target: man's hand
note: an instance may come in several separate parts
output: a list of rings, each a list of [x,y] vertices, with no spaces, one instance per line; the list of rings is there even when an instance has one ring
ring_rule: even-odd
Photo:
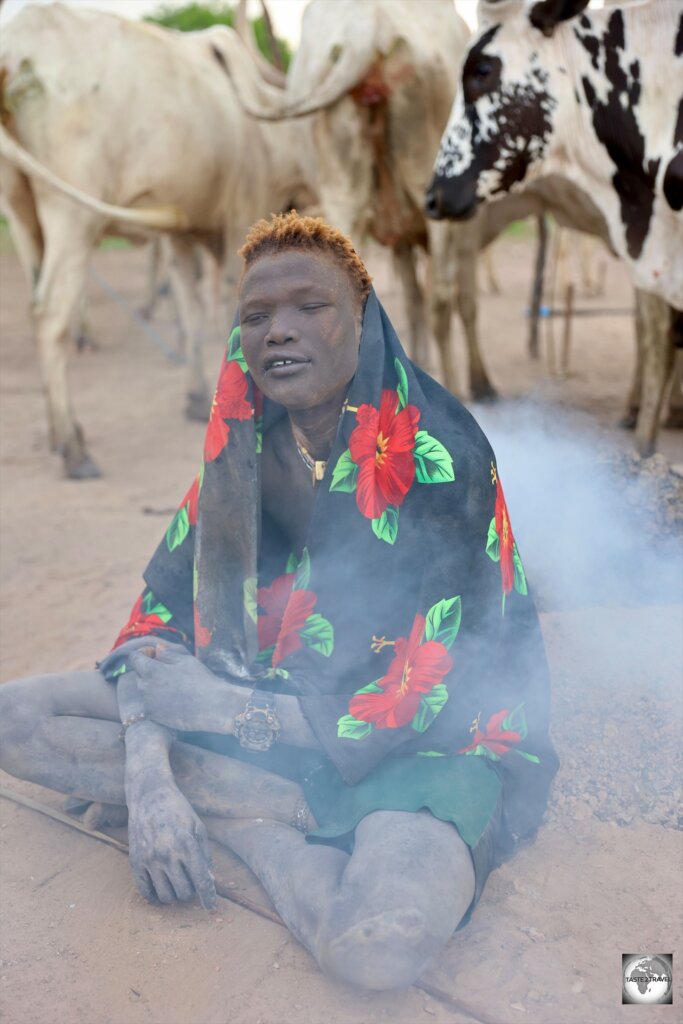
[[[211,910],[216,907],[216,894],[205,827],[189,803],[172,781],[166,778],[155,779],[143,777],[135,783],[134,792],[128,794],[129,823],[128,827],[130,863],[138,889],[150,902],[172,903],[177,900],[188,901],[198,897],[204,909]]]
[[[135,674],[139,693],[147,713],[154,721],[175,730],[186,731],[226,731],[225,722],[229,717],[228,710],[230,688],[225,681],[216,676],[181,645],[164,642],[153,648],[141,648],[129,655],[129,663]]]
[[[151,633],[150,635],[134,637],[110,651],[102,660],[96,663],[98,670],[106,677],[114,673],[131,654],[141,648],[153,649],[158,645],[165,643],[164,639]]]

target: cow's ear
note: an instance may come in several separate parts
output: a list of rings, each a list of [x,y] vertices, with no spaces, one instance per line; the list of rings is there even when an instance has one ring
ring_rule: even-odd
[[[529,14],[529,19],[532,25],[548,36],[552,35],[556,26],[559,22],[571,19],[581,13],[589,5],[589,0],[539,0],[532,5]]]

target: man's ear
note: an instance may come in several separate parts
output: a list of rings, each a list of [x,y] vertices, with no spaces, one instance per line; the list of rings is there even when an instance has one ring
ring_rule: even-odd
[[[575,17],[587,8],[590,0],[537,0],[530,9],[529,18],[532,25],[538,29],[546,36],[552,36],[555,28],[559,22],[568,20]]]

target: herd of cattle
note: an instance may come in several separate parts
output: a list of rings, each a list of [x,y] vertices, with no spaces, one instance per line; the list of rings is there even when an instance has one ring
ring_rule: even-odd
[[[188,410],[201,416],[210,396],[202,360],[202,304],[195,267],[196,246],[208,253],[226,281],[237,281],[236,251],[250,223],[272,212],[312,201],[360,246],[367,236],[390,248],[404,292],[413,358],[423,359],[429,334],[437,341],[446,386],[458,387],[449,334],[452,309],[457,307],[468,343],[470,392],[475,399],[494,394],[476,340],[476,255],[515,218],[551,212],[559,222],[600,237],[625,261],[640,295],[643,385],[635,442],[643,455],[653,451],[662,405],[683,325],[683,13],[679,0],[649,0],[588,11],[588,0],[480,0],[480,31],[473,37],[449,0],[311,0],[304,13],[300,45],[286,77],[260,59],[245,29],[244,4],[239,5],[238,32],[218,25],[203,32],[181,33],[67,5],[27,6],[5,27],[0,40],[0,199],[30,288],[52,445],[62,454],[67,475],[80,478],[98,474],[71,406],[65,371],[70,332],[83,295],[90,253],[107,232],[143,241],[161,232],[172,256],[174,290],[188,349]],[[428,295],[424,296],[415,265],[420,250],[428,257]]]

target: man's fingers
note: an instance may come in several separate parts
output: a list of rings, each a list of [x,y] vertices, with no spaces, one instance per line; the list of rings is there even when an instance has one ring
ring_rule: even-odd
[[[98,670],[104,674],[116,667],[117,664],[142,647],[155,647],[160,641],[155,640],[154,636],[146,636],[142,637],[135,637],[123,643],[111,651],[102,659],[97,664]]]
[[[154,905],[159,903],[148,872],[144,869],[137,869],[133,867],[133,874],[136,885],[142,896]]]
[[[216,892],[214,879],[211,869],[212,865],[208,845],[208,837],[201,821],[193,831],[193,849],[186,863],[186,869],[192,882],[195,891],[204,909],[209,910],[215,909],[216,903]]]
[[[164,870],[160,868],[151,867],[149,871],[153,886],[159,901],[164,904],[169,904],[176,901],[176,893]]]
[[[186,902],[193,900],[195,896],[195,889],[191,879],[182,862],[178,861],[167,873],[170,882],[173,887],[177,901]]]
[[[129,663],[143,684],[147,681],[153,679],[157,671],[157,660],[139,650],[132,653],[128,658]]]

